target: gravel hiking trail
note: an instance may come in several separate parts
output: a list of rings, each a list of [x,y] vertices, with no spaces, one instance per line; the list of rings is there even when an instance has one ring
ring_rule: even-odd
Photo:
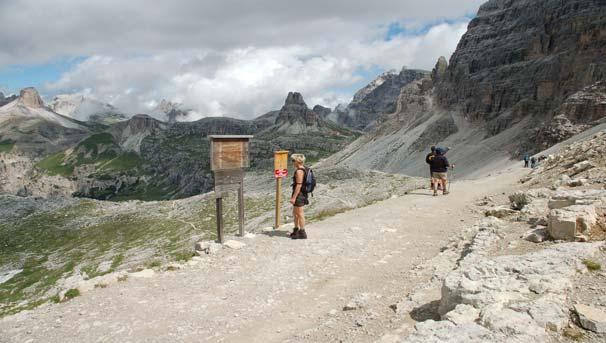
[[[450,195],[433,197],[428,189],[414,191],[405,196],[382,201],[367,207],[339,214],[307,226],[309,240],[290,240],[287,227],[274,231],[264,230],[237,240],[246,244],[242,249],[223,248],[215,254],[193,259],[178,270],[157,272],[147,278],[129,277],[126,281],[95,289],[64,303],[48,305],[0,319],[0,342],[340,342],[375,342],[386,332],[401,325],[390,306],[398,302],[416,285],[429,280],[414,271],[418,265],[438,254],[449,239],[481,217],[474,204],[482,197],[511,192],[519,187],[517,181],[528,172],[516,166],[480,179],[453,182]]]

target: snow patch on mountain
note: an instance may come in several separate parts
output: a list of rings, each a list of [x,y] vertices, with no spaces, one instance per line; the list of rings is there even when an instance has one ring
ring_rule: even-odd
[[[91,97],[80,94],[62,94],[55,97],[48,106],[55,112],[78,120],[85,121],[90,120],[92,116],[101,117],[109,116],[113,118],[121,118],[126,119],[122,113],[115,107],[110,104],[99,101]]]

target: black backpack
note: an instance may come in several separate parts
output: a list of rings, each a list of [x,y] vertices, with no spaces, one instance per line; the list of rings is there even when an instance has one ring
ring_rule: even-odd
[[[313,196],[313,192],[316,186],[316,179],[313,172],[311,168],[305,168],[305,173],[304,180],[302,188],[302,192],[307,194],[312,193],[312,197]]]

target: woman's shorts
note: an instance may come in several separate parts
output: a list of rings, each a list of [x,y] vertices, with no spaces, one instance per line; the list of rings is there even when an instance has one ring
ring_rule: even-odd
[[[294,207],[302,207],[309,204],[308,195],[304,193],[300,192],[295,201]]]
[[[447,173],[445,172],[432,172],[432,177],[436,179],[446,180],[447,178]]]

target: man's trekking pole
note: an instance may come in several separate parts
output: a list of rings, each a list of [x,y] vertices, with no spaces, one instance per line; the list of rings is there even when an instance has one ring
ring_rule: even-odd
[[[448,181],[448,192],[450,192],[451,187],[452,183],[454,180],[454,165],[452,165],[451,174],[451,178],[449,183]]]

